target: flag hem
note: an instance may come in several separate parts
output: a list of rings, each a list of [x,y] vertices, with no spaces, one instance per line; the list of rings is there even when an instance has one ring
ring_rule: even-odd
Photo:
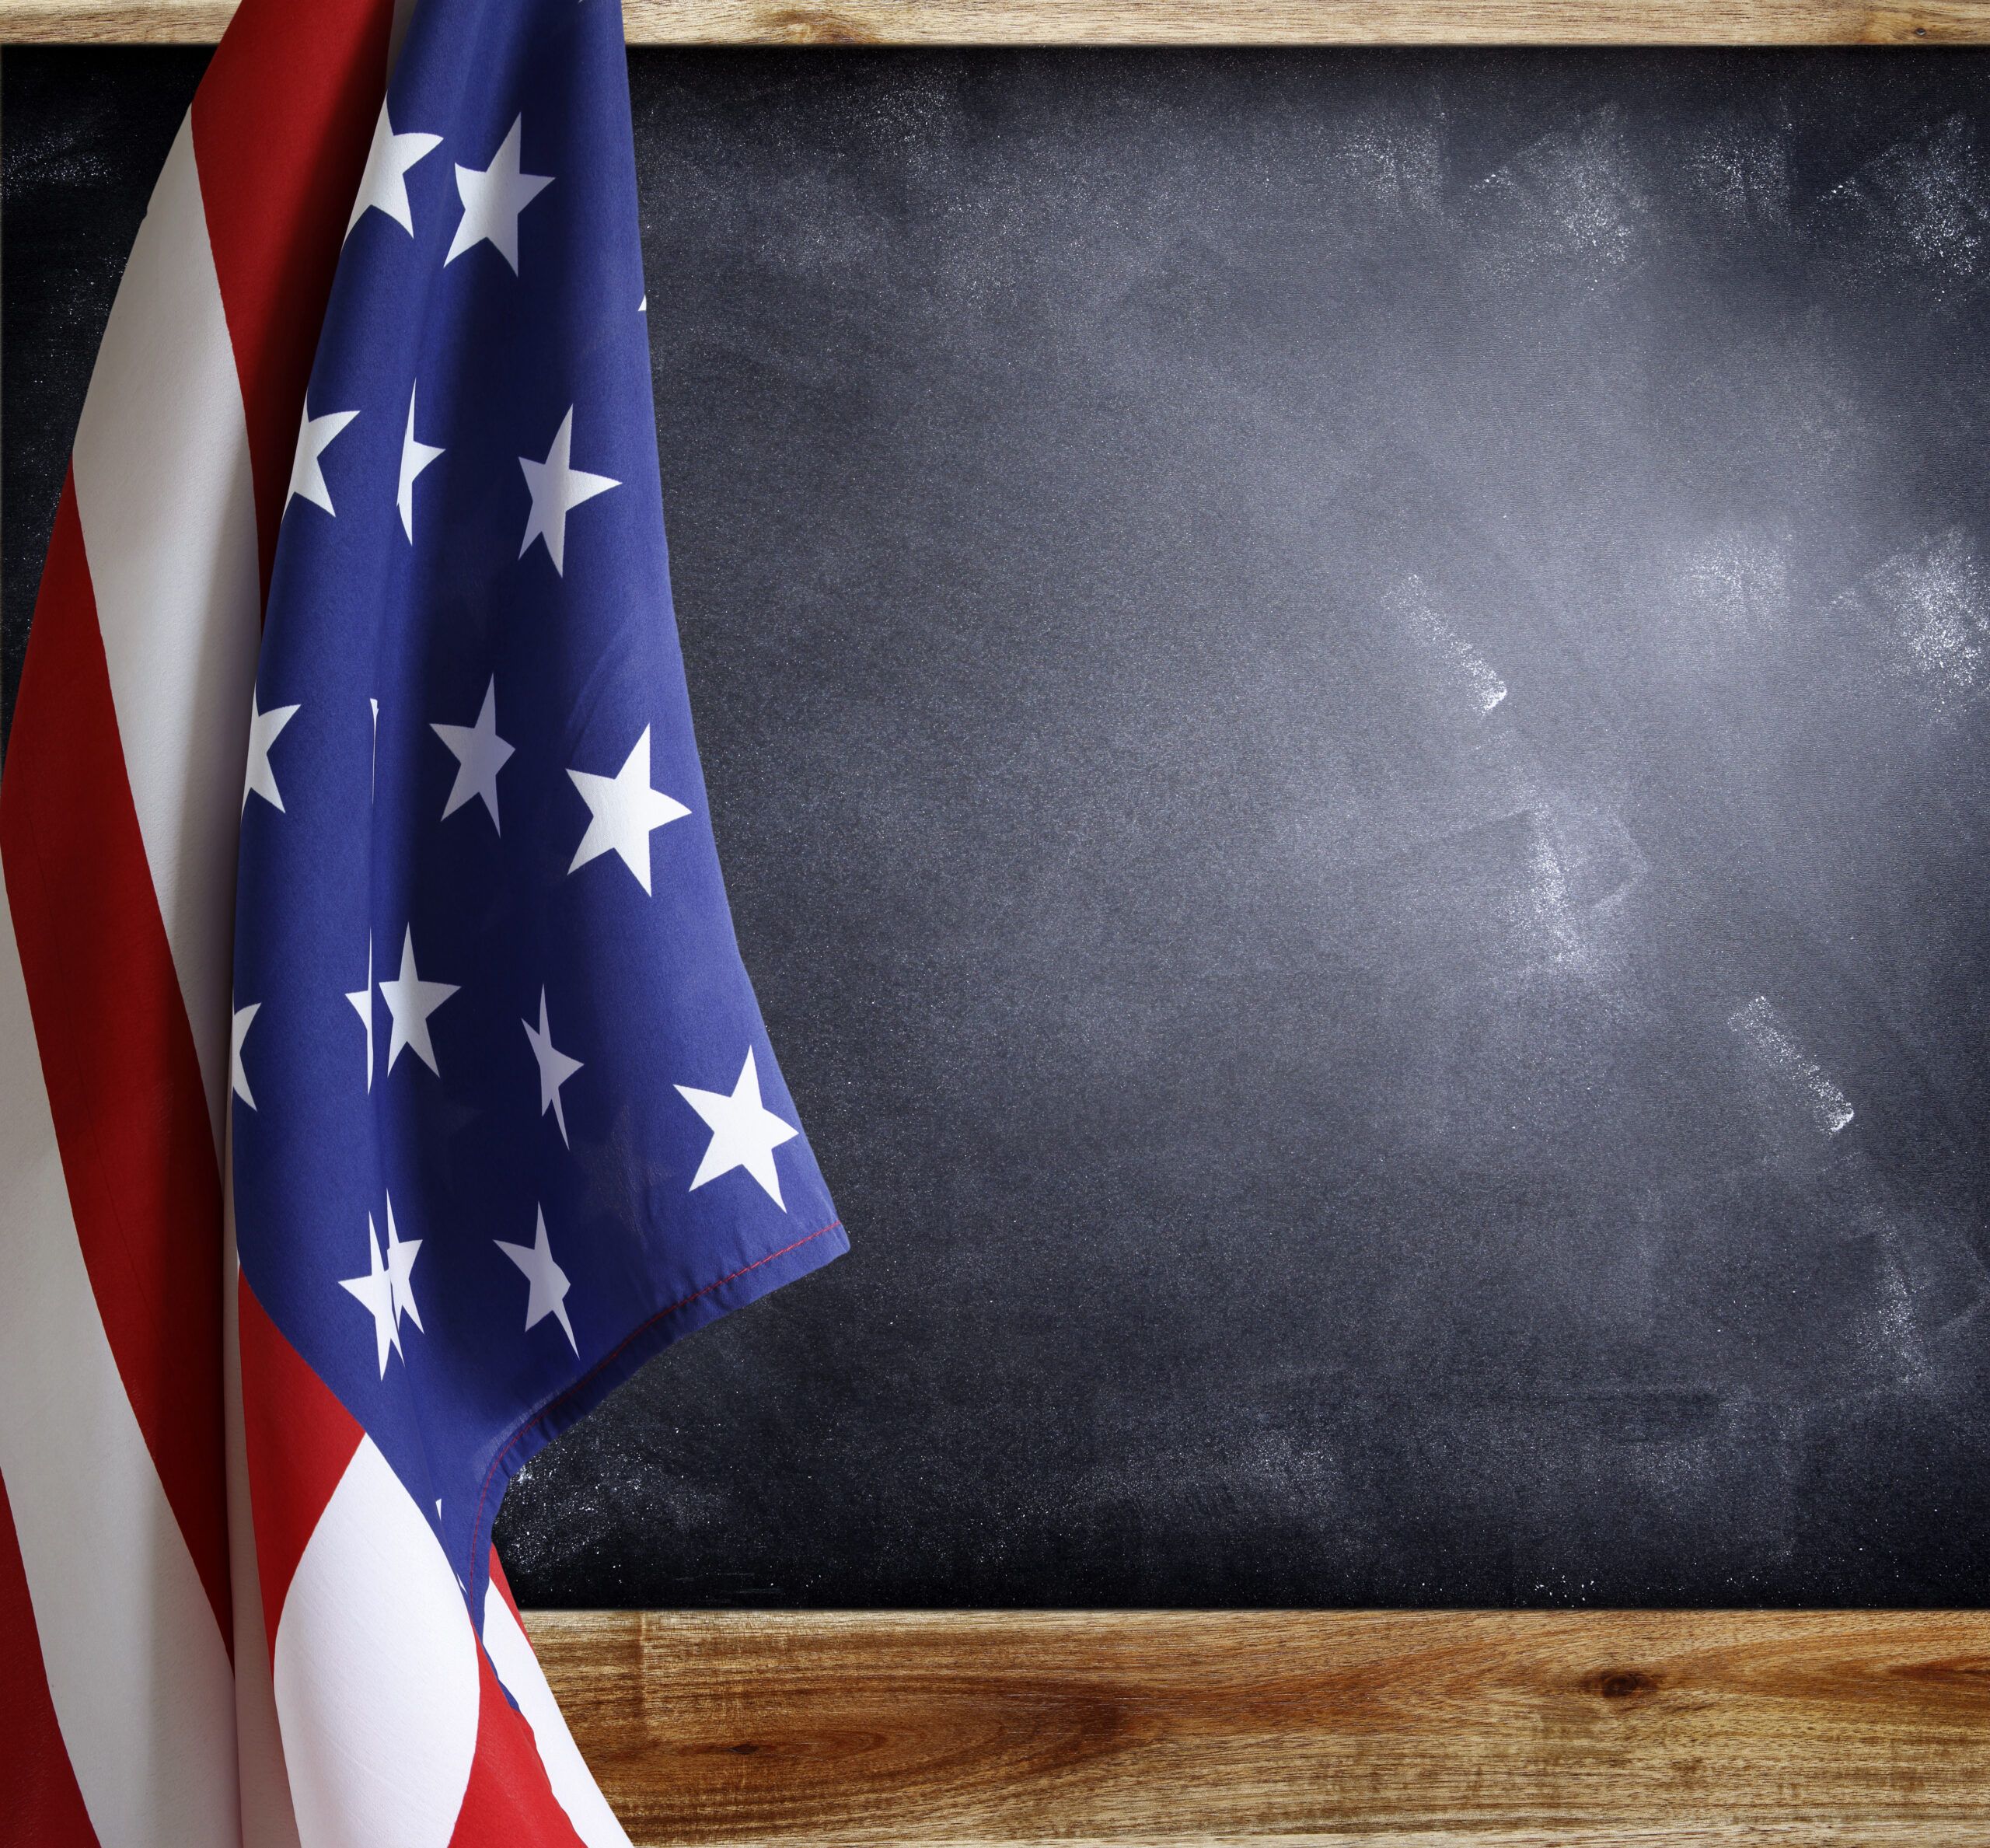
[[[594,1409],[606,1396],[651,1359],[697,1329],[830,1263],[849,1251],[849,1238],[838,1219],[740,1267],[656,1312],[636,1327],[581,1377],[564,1387],[527,1417],[498,1447],[485,1474],[470,1538],[464,1582],[477,1588],[477,1605],[480,1610],[484,1583],[479,1562],[487,1562],[492,1549],[491,1531],[511,1479],[545,1445]]]

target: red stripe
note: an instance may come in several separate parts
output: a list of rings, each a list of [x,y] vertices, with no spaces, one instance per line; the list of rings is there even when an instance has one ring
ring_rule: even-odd
[[[0,795],[0,852],[39,1053],[82,1256],[127,1396],[225,1640],[232,1636],[222,1438],[221,1189],[204,1087],[129,788],[72,482],[65,482],[36,608]]]
[[[493,1843],[532,1843],[533,1848],[583,1848],[579,1836],[552,1790],[528,1722],[509,1702],[484,1651],[479,1646],[480,1700],[477,1738],[467,1787],[451,1839],[451,1848],[486,1848]]]
[[[519,1609],[496,1549],[494,1546],[490,1551],[489,1567],[489,1582],[498,1591],[515,1618],[520,1618],[522,1629],[522,1621]]]
[[[3,1801],[12,1839],[41,1848],[98,1848],[98,1843],[71,1765],[49,1692],[25,1571],[3,1480],[0,1482],[0,1739],[6,1742],[7,1785]]]
[[[267,1643],[273,1657],[285,1597],[302,1553],[363,1438],[362,1429],[272,1321],[244,1277],[238,1282],[239,1329],[246,1461]]]
[[[191,113],[194,150],[209,237],[239,379],[250,444],[265,596],[306,388],[342,239],[384,92],[393,0],[247,0],[226,30],[197,93]]]

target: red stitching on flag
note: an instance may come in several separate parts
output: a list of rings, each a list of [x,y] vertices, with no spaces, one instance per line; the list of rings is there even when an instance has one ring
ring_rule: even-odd
[[[663,1308],[637,1326],[582,1376],[550,1400],[515,1430],[494,1458],[481,1488],[472,1532],[471,1567],[473,1575],[475,1535],[481,1530],[482,1515],[491,1483],[507,1457],[524,1437],[585,1389],[630,1347],[661,1322],[739,1277],[759,1269],[840,1228],[838,1219],[747,1265],[743,1266]]]

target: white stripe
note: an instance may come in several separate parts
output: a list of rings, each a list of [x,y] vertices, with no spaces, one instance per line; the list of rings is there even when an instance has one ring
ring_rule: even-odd
[[[76,498],[127,771],[152,875],[204,1078],[218,1145],[228,1065],[232,930],[240,794],[260,624],[260,570],[246,417],[200,193],[189,117],[172,147],[115,299],[83,409],[72,458]]]
[[[267,1645],[255,1544],[243,1424],[239,1326],[240,1290],[232,1178],[232,1146],[224,1144],[224,1402],[231,1584],[236,1670],[235,1696],[243,1848],[299,1848],[285,1763]]]
[[[9,910],[0,897],[0,1469],[11,1501],[51,1695],[74,1773],[101,1848],[234,1843],[237,1829],[232,1681],[225,1646],[117,1371],[79,1245],[42,1077]]]
[[[477,1738],[480,1690],[477,1645],[461,1595],[433,1531],[370,1438],[363,1438],[305,1547],[284,1603],[274,1651],[274,1688],[299,1836],[305,1848],[447,1848],[467,1787]]]
[[[531,1727],[538,1752],[554,1794],[586,1848],[630,1848],[629,1839],[606,1801],[574,1743],[522,1626],[494,1587],[487,1592],[484,1641],[494,1670]]]

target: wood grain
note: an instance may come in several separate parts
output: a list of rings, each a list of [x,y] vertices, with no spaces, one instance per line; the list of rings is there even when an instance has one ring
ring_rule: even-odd
[[[1952,44],[1990,43],[1990,0],[1914,0],[1873,5],[1866,0],[624,0],[630,42],[654,44]],[[0,0],[0,42],[211,43],[233,12],[233,0]]]
[[[529,1630],[582,1750],[637,1844],[1120,1844],[1122,1848],[1278,1838],[1282,1847],[1545,1848],[1548,1843],[1957,1848],[1990,1839],[1990,1613],[1129,1612],[716,1613],[529,1612]]]

